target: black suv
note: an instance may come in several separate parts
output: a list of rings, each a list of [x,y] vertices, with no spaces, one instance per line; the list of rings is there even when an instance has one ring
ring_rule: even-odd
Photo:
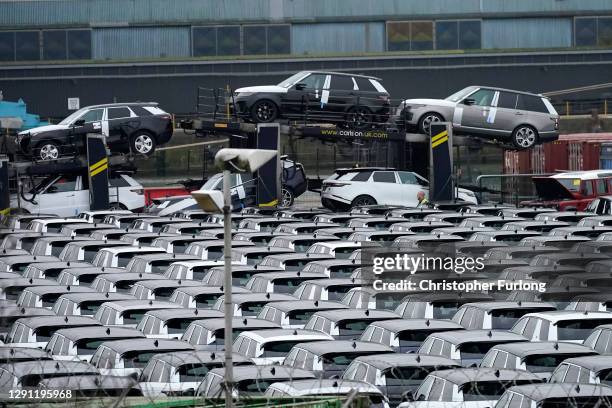
[[[107,136],[107,144],[112,152],[132,152],[136,154],[151,155],[157,146],[167,143],[173,135],[173,125],[172,116],[158,107],[156,103],[119,103],[85,107],[73,113],[56,125],[43,126],[20,132],[9,145],[9,150],[13,153],[20,153],[38,160],[55,160],[61,156],[78,154],[85,151],[85,134],[90,133],[101,133]]]
[[[390,97],[378,78],[367,76],[332,72],[310,71],[300,71],[276,85],[247,87],[236,89],[233,97],[234,109],[241,118],[257,123],[272,122],[280,118],[307,120],[342,124],[353,128],[366,129],[378,123],[387,123],[390,109]]]

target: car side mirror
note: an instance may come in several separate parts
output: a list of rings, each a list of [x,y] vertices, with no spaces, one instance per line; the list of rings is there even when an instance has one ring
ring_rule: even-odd
[[[306,84],[302,83],[298,83],[295,85],[295,89],[299,91],[304,90],[306,88]]]
[[[84,119],[80,119],[76,121],[73,124],[74,127],[79,127],[85,125],[85,121]]]
[[[463,104],[466,105],[470,106],[475,104],[476,101],[474,99],[470,98],[467,98],[463,100]]]

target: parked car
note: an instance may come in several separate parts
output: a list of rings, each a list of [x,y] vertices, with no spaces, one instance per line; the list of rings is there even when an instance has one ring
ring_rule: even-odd
[[[62,156],[83,153],[86,147],[86,133],[100,133],[106,136],[107,143],[112,152],[132,152],[137,154],[150,155],[154,152],[155,148],[168,142],[173,135],[173,123],[172,116],[158,107],[157,103],[123,103],[88,106],[73,113],[56,125],[47,125],[20,132],[11,142],[7,143],[14,152],[21,153],[39,160],[56,160]]]
[[[427,195],[429,191],[429,182],[415,172],[403,171],[397,171],[391,168],[363,168],[337,169],[333,175],[322,182],[321,202],[324,206],[332,210],[345,210],[352,207],[377,204],[386,205],[401,205],[414,207],[418,206],[417,193],[422,191]],[[469,202],[476,204],[477,198],[473,192],[459,187],[457,198]]]
[[[28,192],[23,194],[26,199],[22,198],[19,203],[22,210],[34,214],[42,211],[55,213],[61,217],[75,216],[84,211],[89,210],[90,206],[90,193],[88,185],[88,178],[86,174],[54,174],[44,179]],[[111,208],[126,210],[140,210],[144,208],[144,187],[131,177],[124,174],[111,174],[109,178],[109,199]],[[18,199],[16,193],[11,198],[11,208],[18,208]],[[77,219],[76,222],[88,222],[84,219]]]
[[[318,121],[347,124],[360,129],[371,127],[374,122],[381,123],[387,122],[390,106],[390,95],[381,84],[379,78],[368,76],[333,72],[311,71],[300,71],[276,85],[243,87],[235,90],[233,108],[239,116],[256,123],[264,123],[273,122],[280,118],[308,119]]]
[[[454,132],[508,140],[518,149],[532,148],[537,143],[558,140],[559,116],[547,97],[535,94],[499,88],[475,86],[469,86],[444,99],[411,99],[403,101],[396,111],[400,124],[405,123],[409,129],[415,129],[420,133],[429,134],[431,124],[438,122],[451,122]]]
[[[575,384],[539,384],[525,385],[512,387],[505,391],[494,407],[497,408],[505,408],[512,407],[512,401],[522,401],[520,407],[568,407],[572,408],[585,407],[601,407],[612,406],[612,388],[605,385],[581,384],[578,386]]]

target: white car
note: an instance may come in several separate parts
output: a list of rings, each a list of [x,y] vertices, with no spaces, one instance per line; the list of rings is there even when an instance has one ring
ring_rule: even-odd
[[[417,194],[422,190],[427,197],[429,191],[429,182],[418,174],[413,172],[382,168],[353,168],[349,169],[339,169],[330,177],[323,181],[321,196],[322,205],[333,210],[341,210],[356,206],[369,205],[400,205],[408,207],[414,207],[418,206]],[[477,198],[473,192],[462,188],[457,188],[457,198],[477,205]]]
[[[90,209],[90,193],[88,187],[88,178],[82,175],[73,174],[69,175],[54,175],[45,179],[29,192],[23,194],[19,201],[16,194],[11,196],[11,208],[17,208],[19,203],[23,210],[33,214],[40,213],[51,213],[63,217],[75,216]],[[144,208],[145,203],[143,186],[129,176],[122,174],[109,178],[109,197],[111,208],[125,210],[138,210]]]

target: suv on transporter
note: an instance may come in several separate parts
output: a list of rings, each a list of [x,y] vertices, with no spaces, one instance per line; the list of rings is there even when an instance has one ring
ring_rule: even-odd
[[[429,134],[431,122],[451,122],[455,132],[459,134],[467,134],[510,141],[515,148],[522,149],[530,148],[539,143],[557,140],[559,131],[558,122],[560,117],[546,96],[499,88],[476,86],[469,86],[443,99],[410,99],[402,102],[396,112],[396,119],[399,124],[424,134]]]
[[[167,143],[173,135],[173,123],[172,116],[158,107],[158,103],[150,102],[148,103],[120,103],[90,106],[81,109],[71,114],[56,125],[48,125],[27,130],[19,133],[8,146],[12,153],[23,154],[36,160],[56,160],[62,156],[80,154],[85,152],[85,136],[89,133],[100,133],[106,136],[106,141],[111,152],[134,153],[148,156],[152,155],[156,147]]]
[[[374,124],[387,122],[390,109],[390,97],[379,78],[368,76],[333,72],[311,71],[301,71],[284,80],[277,85],[255,86],[236,89],[233,98],[233,106],[239,116],[255,123],[264,123],[273,122],[279,118],[298,119],[310,119],[314,121],[343,124],[355,128],[362,129],[371,128]]]

